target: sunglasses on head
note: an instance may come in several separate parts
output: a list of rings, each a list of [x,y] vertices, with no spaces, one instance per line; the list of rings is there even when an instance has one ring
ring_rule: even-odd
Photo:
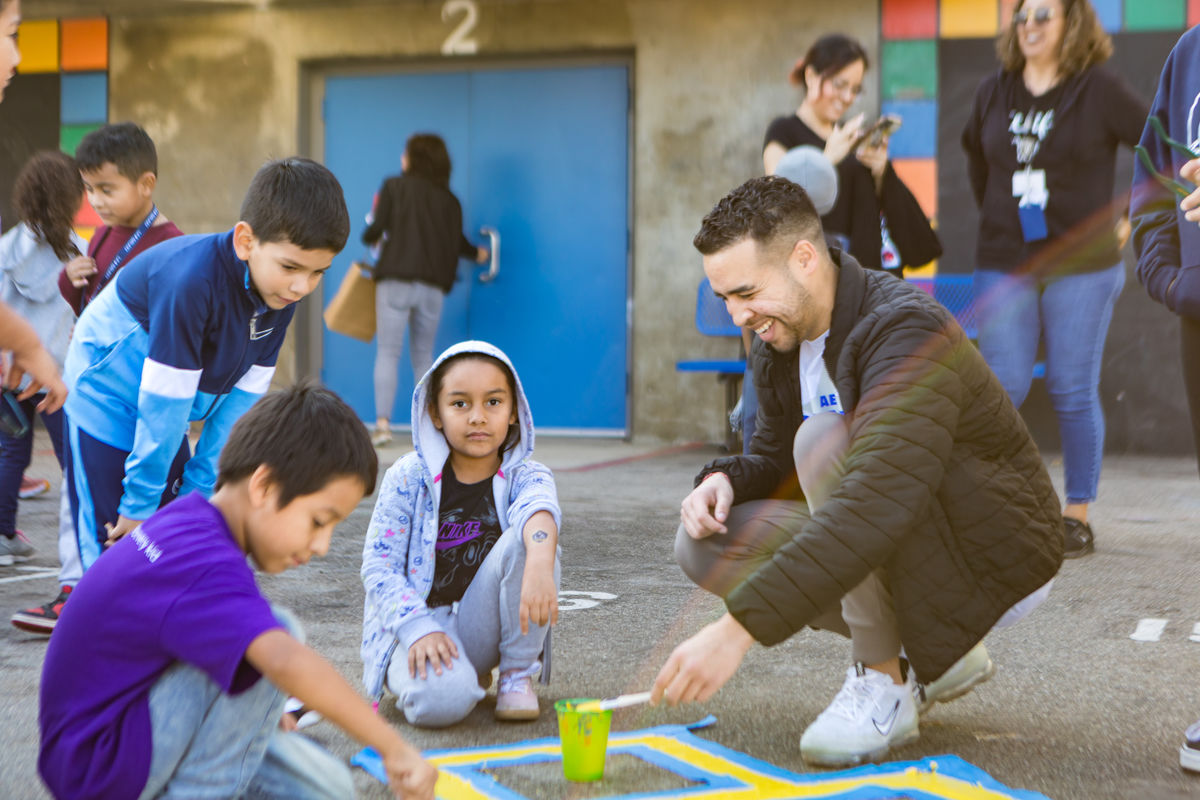
[[[1013,18],[1015,26],[1025,25],[1031,23],[1042,25],[1048,23],[1054,16],[1054,9],[1047,7],[1040,7],[1033,11],[1023,9],[1015,13]]]

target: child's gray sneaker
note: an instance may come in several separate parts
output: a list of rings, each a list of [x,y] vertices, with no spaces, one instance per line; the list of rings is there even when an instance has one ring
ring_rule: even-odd
[[[0,536],[0,566],[10,566],[17,562],[23,562],[29,560],[35,552],[27,537],[19,530],[14,532],[14,536]]]

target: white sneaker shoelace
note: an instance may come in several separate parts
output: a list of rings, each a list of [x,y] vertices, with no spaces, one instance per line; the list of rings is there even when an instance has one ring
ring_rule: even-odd
[[[539,673],[541,668],[540,662],[536,662],[524,669],[501,674],[498,686],[498,693],[504,693],[532,691],[531,679]]]

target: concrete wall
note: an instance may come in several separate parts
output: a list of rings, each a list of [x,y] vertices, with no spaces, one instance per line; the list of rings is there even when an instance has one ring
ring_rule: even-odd
[[[835,4],[769,0],[541,0],[479,0],[479,20],[474,32],[480,58],[623,51],[634,53],[634,246],[633,431],[639,437],[677,441],[722,439],[722,395],[714,376],[677,374],[673,365],[679,358],[734,357],[734,342],[706,340],[696,333],[692,319],[696,284],[703,275],[690,241],[702,216],[726,191],[759,172],[761,139],[768,121],[799,103],[784,76],[814,37],[836,28],[859,37],[871,52],[877,52],[877,0],[848,0]],[[219,230],[232,225],[251,176],[264,159],[295,153],[307,139],[302,103],[302,64],[345,59],[441,58],[440,47],[459,19],[441,20],[442,2],[330,4],[326,7],[111,16],[110,104],[112,121],[133,119],[147,127],[160,152],[159,204],[187,231]],[[872,112],[878,107],[877,82],[869,77],[860,105]]]

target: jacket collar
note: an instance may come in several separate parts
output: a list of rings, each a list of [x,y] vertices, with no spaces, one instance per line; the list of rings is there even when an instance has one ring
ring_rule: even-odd
[[[826,365],[836,364],[839,353],[854,326],[861,316],[861,311],[866,292],[867,279],[865,269],[849,254],[838,249],[830,248],[830,255],[838,274],[836,284],[834,304],[829,335],[826,344],[824,353]]]
[[[222,257],[223,265],[233,284],[241,287],[240,294],[246,297],[255,315],[260,315],[271,310],[265,303],[251,283],[248,263],[240,258],[237,254],[233,244],[234,232],[232,229],[221,235],[218,249]]]

